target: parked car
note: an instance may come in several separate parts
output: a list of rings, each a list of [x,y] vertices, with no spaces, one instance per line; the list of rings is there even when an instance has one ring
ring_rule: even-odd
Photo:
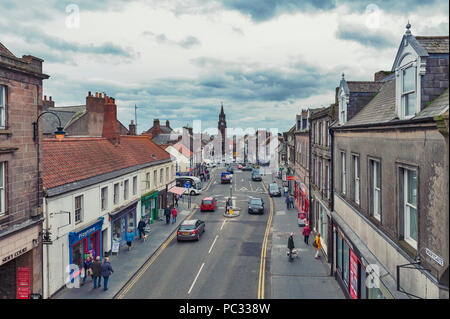
[[[244,166],[242,169],[242,171],[252,171],[253,170],[251,166]]]
[[[233,170],[233,168],[230,164],[226,169],[226,172],[231,173],[235,172]]]
[[[273,183],[269,184],[269,194],[271,197],[278,196],[276,197],[281,197],[281,192],[278,185],[276,183]]]
[[[248,212],[250,214],[254,214],[252,213],[259,214],[264,214],[264,203],[262,199],[260,198],[253,198],[249,201]]]
[[[201,220],[197,219],[193,219],[195,220],[186,220],[182,222],[177,231],[177,241],[186,240],[197,240],[197,242],[200,238],[200,235],[205,232],[205,222]]]
[[[243,169],[243,166],[240,164],[236,167],[241,170]]]
[[[259,170],[253,170],[252,175],[252,180],[255,181],[262,181],[262,178],[260,173]]]
[[[205,197],[207,198],[203,198],[201,203],[200,210],[203,211],[214,211],[217,204],[217,200],[213,197]]]

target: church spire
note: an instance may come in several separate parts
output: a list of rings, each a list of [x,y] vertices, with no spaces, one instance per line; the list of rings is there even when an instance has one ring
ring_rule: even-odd
[[[223,116],[224,115],[223,104],[221,101],[221,109],[220,116]]]

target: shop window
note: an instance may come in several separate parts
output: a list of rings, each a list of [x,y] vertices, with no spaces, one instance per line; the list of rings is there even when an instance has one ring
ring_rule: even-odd
[[[336,245],[337,263],[337,267],[340,271],[342,274],[343,266],[343,240],[341,236],[337,233],[336,232],[337,241]]]
[[[135,227],[135,212],[134,210],[128,213],[127,222],[128,223],[126,231],[128,232],[130,229],[134,231]]]
[[[115,220],[113,225],[114,237],[113,237],[115,241],[121,241],[121,223],[122,219],[117,219],[119,220]]]
[[[347,285],[349,284],[349,248],[345,241],[343,241],[343,278]]]
[[[85,246],[86,239],[84,239],[76,243],[72,246],[72,264],[74,264],[78,266],[80,270],[82,269],[83,265],[84,258]]]

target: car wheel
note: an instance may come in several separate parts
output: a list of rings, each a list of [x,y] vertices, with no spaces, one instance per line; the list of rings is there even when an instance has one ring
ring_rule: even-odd
[[[196,192],[192,191],[190,193],[191,196],[195,195],[195,193]]]

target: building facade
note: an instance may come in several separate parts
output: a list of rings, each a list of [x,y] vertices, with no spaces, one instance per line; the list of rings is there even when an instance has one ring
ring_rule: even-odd
[[[43,132],[39,126],[37,140],[33,139],[34,134],[33,123],[37,121],[42,109],[43,80],[49,77],[41,72],[43,60],[29,55],[18,58],[0,43],[0,279],[0,299],[29,298],[31,294],[42,294],[42,217],[41,210],[42,188],[41,166],[40,162],[41,146],[39,142]]]
[[[443,155],[443,150],[449,150],[446,138],[448,128],[439,129],[439,122],[448,111],[448,37],[416,37],[411,35],[409,23],[402,39],[390,74],[384,78],[378,93],[350,119],[340,118],[339,124],[332,127],[334,168],[334,190],[332,219],[333,229],[334,274],[349,298],[448,298],[449,219],[448,207],[448,156]],[[340,113],[345,114],[345,101],[340,106]]]

